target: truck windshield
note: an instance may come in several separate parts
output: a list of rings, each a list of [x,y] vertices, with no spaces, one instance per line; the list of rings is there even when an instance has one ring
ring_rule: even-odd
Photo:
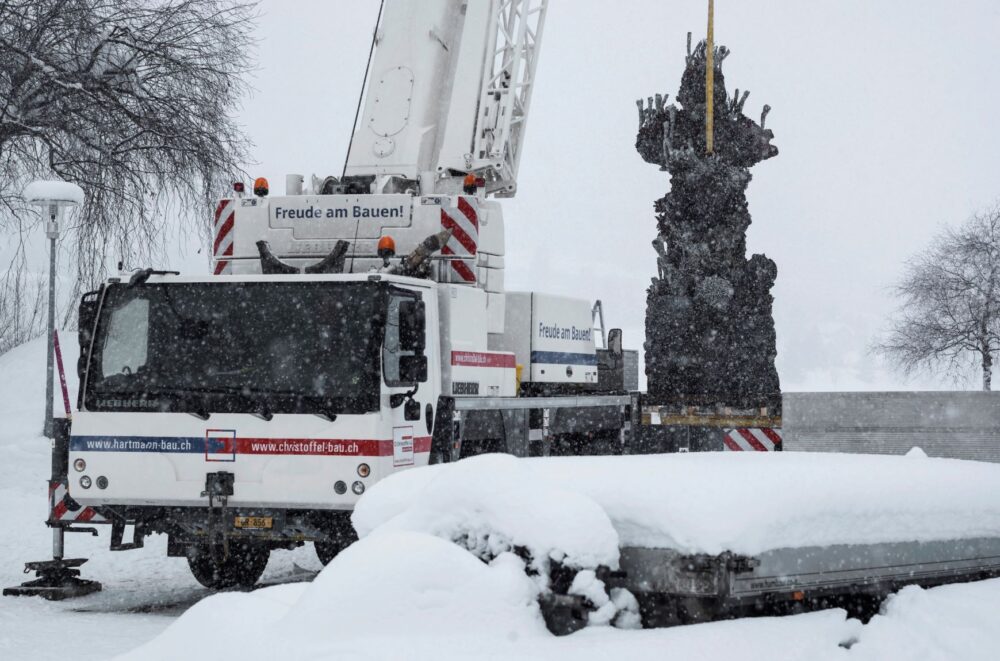
[[[88,369],[85,404],[89,410],[185,411],[195,413],[235,412],[282,413],[359,413],[377,410],[380,383],[379,352],[384,326],[384,291],[375,283],[289,282],[242,282],[238,283],[182,283],[109,286],[103,305]]]

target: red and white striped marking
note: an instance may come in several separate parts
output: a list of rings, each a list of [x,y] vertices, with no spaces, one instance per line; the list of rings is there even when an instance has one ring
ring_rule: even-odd
[[[235,204],[235,199],[222,199],[215,210],[213,253],[215,260],[214,275],[232,273],[231,261],[225,258],[233,256],[233,251]]]
[[[53,523],[57,522],[96,523],[103,523],[107,520],[90,507],[82,507],[69,498],[66,483],[59,481],[49,481],[50,514],[49,521]]]
[[[441,228],[452,230],[452,234],[446,245],[442,248],[441,253],[445,255],[461,257],[475,257],[477,253],[478,239],[478,204],[475,197],[458,196],[457,209],[451,209],[441,208]],[[460,282],[475,283],[477,279],[475,272],[467,261],[457,259],[451,261],[451,266]]]
[[[738,428],[726,430],[723,438],[726,451],[780,451],[782,447],[781,429],[772,428]]]

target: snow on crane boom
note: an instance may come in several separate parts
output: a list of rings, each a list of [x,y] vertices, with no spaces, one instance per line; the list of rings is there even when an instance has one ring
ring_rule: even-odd
[[[508,198],[516,193],[517,174],[548,0],[490,0],[469,3],[462,0],[426,0],[417,4],[402,0],[388,0],[376,31],[375,46],[364,96],[364,110],[354,129],[345,174],[349,177],[375,177],[375,193],[394,192],[400,181],[418,182],[421,194],[459,193],[463,176],[471,172],[484,179],[486,193]]]

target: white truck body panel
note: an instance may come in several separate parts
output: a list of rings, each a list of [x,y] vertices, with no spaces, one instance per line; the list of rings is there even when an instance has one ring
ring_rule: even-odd
[[[527,366],[521,377],[523,382],[558,384],[597,384],[597,365],[590,302],[581,299],[531,292],[507,292],[504,334],[492,336],[493,346],[497,349],[514,352],[518,363]]]
[[[379,239],[389,236],[394,240],[398,256],[408,254],[430,235],[450,228],[453,233],[444,255],[436,255],[431,279],[479,287],[492,294],[487,299],[487,316],[490,332],[502,333],[504,313],[504,224],[501,204],[474,196],[413,196],[405,194],[380,195],[309,195],[227,199],[221,201],[217,210],[213,271],[217,274],[253,274],[261,272],[257,242],[266,238],[274,255],[291,265],[302,267],[326,257],[339,239],[350,243],[346,266],[348,272],[361,273],[380,270],[385,262],[376,254]]]
[[[84,506],[107,504],[187,506],[208,504],[203,492],[206,472],[224,470],[236,474],[234,494],[229,501],[232,506],[288,508],[351,509],[358,498],[350,489],[338,496],[333,486],[339,479],[349,485],[360,479],[367,487],[401,467],[427,465],[431,437],[421,421],[412,423],[410,449],[393,448],[394,428],[384,414],[340,415],[333,423],[314,415],[275,414],[269,422],[250,414],[214,414],[205,422],[187,413],[81,411],[74,415],[71,442],[71,460],[83,459],[86,463],[85,475],[108,478],[107,489],[82,489],[75,478],[69,481],[69,494]],[[372,473],[364,480],[358,476],[358,465],[369,464]]]
[[[458,285],[442,285],[439,301],[441,307],[442,367],[443,392],[457,397],[472,396],[501,396],[510,397],[516,395],[516,363],[513,352],[489,351],[487,344],[488,314],[487,310],[489,295],[482,290]]]

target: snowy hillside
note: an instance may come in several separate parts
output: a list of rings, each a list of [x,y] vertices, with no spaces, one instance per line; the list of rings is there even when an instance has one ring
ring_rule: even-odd
[[[465,550],[420,530],[413,517],[433,515],[434,500],[418,503],[407,526],[397,523],[368,536],[333,561],[313,582],[286,582],[310,577],[320,567],[310,547],[272,554],[264,582],[285,582],[248,593],[234,592],[212,595],[193,580],[183,559],[166,557],[164,538],[150,537],[144,550],[109,553],[107,536],[68,535],[67,556],[90,558],[83,574],[104,584],[104,591],[81,599],[53,603],[34,598],[0,598],[0,658],[13,661],[43,659],[203,659],[545,659],[758,659],[762,660],[891,659],[995,659],[1000,638],[1000,580],[926,590],[907,588],[888,602],[883,613],[866,626],[837,610],[779,618],[757,618],[650,631],[594,627],[565,638],[554,638],[544,628],[522,560],[504,552],[487,565]],[[0,580],[6,586],[24,581],[23,562],[49,557],[51,533],[44,525],[49,458],[47,441],[40,437],[44,384],[44,345],[39,340],[0,356],[0,441],[5,471],[0,486],[0,505],[7,518],[0,539]],[[580,562],[602,561],[615,550],[601,545],[610,530],[585,500],[564,501],[563,517],[590,517],[587,532],[577,540],[600,555]],[[369,513],[373,526],[394,507],[391,489],[372,489]],[[66,366],[75,365],[74,336],[63,336]],[[538,519],[524,520],[518,534],[539,535]],[[554,519],[544,527],[565,538],[567,522]],[[517,473],[498,479],[494,486],[515,489]],[[426,478],[413,471],[408,479],[414,486]],[[547,499],[555,499],[559,486],[548,485]]]

